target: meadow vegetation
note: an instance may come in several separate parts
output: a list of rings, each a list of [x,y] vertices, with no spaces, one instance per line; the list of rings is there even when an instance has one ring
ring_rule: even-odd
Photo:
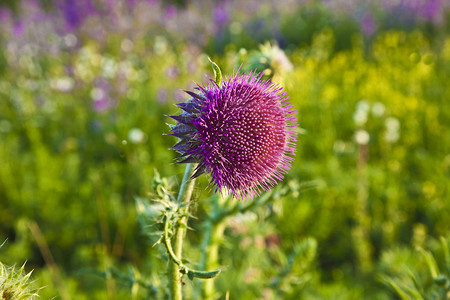
[[[43,5],[36,1],[25,1],[0,9],[0,245],[0,261],[9,266],[25,263],[43,299],[166,299],[168,258],[162,246],[154,246],[158,208],[151,200],[157,198],[162,188],[177,192],[185,168],[173,163],[176,153],[169,149],[176,141],[166,123],[174,123],[167,116],[179,112],[175,104],[186,100],[183,91],[212,77],[208,56],[218,63],[224,72],[257,70],[284,86],[298,113],[298,142],[295,162],[283,181],[265,198],[247,209],[244,202],[222,221],[220,238],[212,241],[218,252],[218,267],[225,267],[214,281],[216,297],[236,299],[450,299],[450,83],[450,42],[448,10],[443,1],[438,15],[418,17],[404,7],[373,10],[372,27],[329,3],[310,1],[294,10],[271,6],[273,2],[229,1],[206,4],[201,1],[146,1],[118,1],[110,12],[102,1],[81,1],[75,8],[81,11],[90,3],[95,12],[75,22],[60,4]],[[193,195],[193,212],[183,252],[191,265],[201,261],[203,237],[214,208],[213,188],[208,187],[209,178],[205,174],[198,178]],[[199,283],[184,277],[186,299],[199,297]]]

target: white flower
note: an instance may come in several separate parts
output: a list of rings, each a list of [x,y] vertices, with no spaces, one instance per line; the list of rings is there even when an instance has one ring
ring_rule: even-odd
[[[114,77],[116,73],[118,68],[117,64],[113,59],[107,58],[102,58],[103,70],[103,75],[108,78],[112,78]]]
[[[92,89],[90,94],[92,99],[95,101],[97,101],[105,97],[105,91],[102,89],[97,87]]]
[[[68,92],[72,90],[74,86],[74,81],[72,78],[68,77],[61,77],[59,78],[55,78],[50,80],[50,87],[55,90],[57,91],[64,92]]]
[[[372,109],[372,114],[375,116],[379,117],[383,115],[385,111],[385,106],[384,104],[380,102],[377,102],[373,104]]]
[[[370,140],[370,136],[368,132],[364,130],[358,130],[355,134],[355,140],[358,144],[362,145],[366,145],[368,144]]]
[[[75,47],[77,43],[78,39],[77,38],[74,34],[70,33],[71,34],[68,34],[63,37],[63,41],[65,45],[66,46],[70,48]]]
[[[363,111],[368,112],[370,108],[370,104],[367,99],[363,99],[361,100],[357,103],[357,104],[356,110],[358,111],[359,110]]]
[[[137,128],[132,128],[128,133],[128,138],[131,143],[136,144],[142,143],[145,139],[146,138],[145,134],[141,129]]]
[[[359,109],[358,111],[357,109],[353,115],[353,119],[356,125],[360,126],[364,125],[367,121],[368,117],[367,111]]]
[[[356,110],[353,115],[353,119],[356,125],[361,126],[365,124],[367,122],[369,110],[370,110],[370,105],[368,101],[364,99],[358,102],[356,106]]]
[[[385,124],[386,129],[385,136],[386,141],[392,143],[396,142],[399,139],[400,135],[400,123],[398,119],[393,117],[390,117],[386,119]]]

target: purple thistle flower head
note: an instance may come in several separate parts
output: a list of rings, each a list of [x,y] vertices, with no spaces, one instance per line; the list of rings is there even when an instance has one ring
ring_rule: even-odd
[[[192,97],[186,102],[177,105],[184,111],[180,115],[172,116],[178,123],[172,127],[172,135],[181,139],[173,148],[181,154],[177,163],[199,163],[194,174],[194,178],[206,172],[211,174],[211,184],[216,186],[216,192],[228,191],[233,198],[250,199],[260,194],[263,190],[267,191],[279,181],[288,170],[295,154],[296,135],[294,131],[296,124],[296,113],[288,102],[288,97],[281,87],[273,83],[261,79],[262,74],[251,73],[247,75],[235,73],[225,79],[223,83],[218,84],[212,80],[208,85],[196,86],[197,92],[185,91]]]

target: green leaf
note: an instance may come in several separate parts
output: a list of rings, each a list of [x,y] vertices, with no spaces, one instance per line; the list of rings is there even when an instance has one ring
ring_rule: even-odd
[[[434,279],[440,274],[438,266],[433,256],[430,252],[423,249],[424,248],[419,248],[418,251],[422,254],[425,259],[427,265],[431,274],[433,279]]]
[[[390,286],[394,289],[401,299],[406,300],[411,300],[411,298],[407,293],[403,291],[401,287],[395,283],[392,279],[388,278],[384,279],[387,281]]]
[[[212,65],[213,70],[215,78],[215,81],[219,87],[222,83],[222,74],[221,70],[218,65],[214,62],[208,57],[209,60]]]

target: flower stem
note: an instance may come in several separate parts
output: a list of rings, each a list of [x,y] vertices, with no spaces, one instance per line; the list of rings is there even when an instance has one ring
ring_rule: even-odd
[[[204,270],[217,268],[219,264],[218,257],[219,247],[222,243],[224,230],[226,229],[226,216],[223,216],[223,213],[226,209],[227,198],[220,195],[216,195],[211,198],[211,201],[208,205],[210,206],[211,210],[208,216],[205,220],[202,225],[203,238],[201,246],[202,253],[199,264],[200,269]],[[206,280],[208,281],[197,282],[195,290],[195,297],[207,300],[215,299],[215,289],[213,280]]]
[[[202,266],[202,269],[213,269],[217,268],[219,264],[218,259],[219,247],[223,239],[224,231],[226,227],[226,223],[224,221],[215,224],[209,221],[207,234],[209,239],[209,244],[206,249],[204,260],[204,266]],[[212,280],[208,280],[203,282],[202,289],[202,299],[209,300],[216,298],[215,292],[214,281]]]
[[[185,205],[182,209],[181,216],[176,223],[175,227],[173,230],[175,238],[174,243],[174,254],[176,258],[181,258],[183,242],[184,237],[187,226],[188,212],[190,199],[194,188],[195,179],[191,179],[195,165],[196,164],[188,163],[186,167],[184,175],[180,188],[177,199],[178,205],[183,204]],[[171,262],[169,267],[170,279],[170,285],[171,295],[173,300],[182,300],[182,289],[179,266],[175,262]]]

